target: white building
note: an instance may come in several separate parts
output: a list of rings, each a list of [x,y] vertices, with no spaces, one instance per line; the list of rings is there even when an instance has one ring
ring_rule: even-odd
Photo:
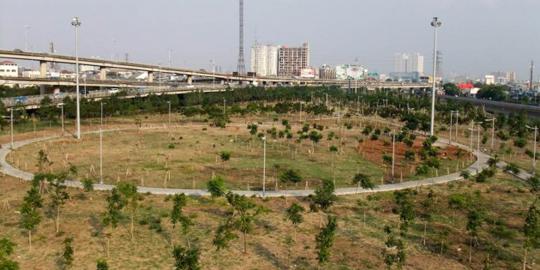
[[[394,72],[399,73],[403,73],[416,72],[422,75],[424,74],[424,56],[418,53],[398,53],[394,55]]]
[[[7,77],[18,77],[19,75],[19,69],[17,64],[13,62],[9,61],[4,61],[0,62],[0,76]]]
[[[300,71],[300,76],[301,78],[314,79],[318,78],[317,74],[317,70],[313,68],[305,68]]]
[[[279,46],[255,44],[251,49],[251,71],[255,73],[260,76],[277,76],[278,62],[278,56]]]
[[[341,80],[360,80],[364,79],[367,75],[368,71],[367,69],[359,65],[340,65],[335,67],[336,73],[336,79]]]
[[[493,75],[485,75],[484,82],[487,85],[491,85],[495,84],[495,76]]]

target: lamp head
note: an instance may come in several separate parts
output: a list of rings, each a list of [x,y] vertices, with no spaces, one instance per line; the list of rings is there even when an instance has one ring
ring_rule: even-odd
[[[431,26],[437,28],[442,26],[442,22],[440,21],[438,17],[434,17],[431,23]]]
[[[77,27],[81,26],[81,22],[79,18],[80,17],[73,17],[72,21],[71,22],[72,26]]]

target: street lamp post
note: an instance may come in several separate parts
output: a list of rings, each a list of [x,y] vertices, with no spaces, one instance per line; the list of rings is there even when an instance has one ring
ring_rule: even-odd
[[[99,131],[100,141],[100,184],[103,184],[103,134],[101,126]]]
[[[392,179],[394,179],[395,173],[395,131],[393,131],[392,134]]]
[[[263,143],[263,197],[267,196],[266,195],[266,136],[264,137],[262,137]]]
[[[431,136],[434,136],[435,109],[436,95],[436,82],[437,54],[437,29],[442,26],[442,22],[437,18],[439,17],[434,17],[432,23],[431,21],[431,25],[434,29],[434,36],[433,57],[433,63],[432,94],[431,123],[430,132]]]
[[[534,175],[536,172],[536,156],[537,142],[538,128],[537,126],[533,127],[531,127],[527,125],[526,127],[529,129],[533,129],[534,131],[533,151],[533,157],[532,162],[533,170],[532,174]]]
[[[171,123],[171,101],[167,101],[168,105],[168,125],[170,129]]]
[[[62,104],[60,105],[61,111],[61,124],[62,132],[62,136],[64,136],[65,132],[64,116],[64,104]]]
[[[14,121],[13,108],[11,108],[10,111],[10,128],[11,144],[11,149],[13,149],[14,143]]]
[[[450,120],[449,135],[449,143],[451,146],[452,142],[452,133],[453,117],[453,111],[451,111],[450,114]]]
[[[496,118],[492,118],[490,119],[486,119],[485,122],[492,122],[491,139],[491,150],[493,153],[494,148],[495,134],[495,124]]]
[[[76,122],[77,129],[76,134],[78,140],[80,140],[81,136],[80,119],[80,98],[79,87],[80,89],[79,80],[79,67],[78,46],[78,30],[81,25],[81,21],[78,17],[74,17],[72,20],[71,24],[75,27],[75,47],[76,63],[75,61],[76,69],[76,119],[77,124]]]
[[[104,103],[102,102],[100,102],[100,124],[101,128],[103,125],[103,121],[104,107],[103,108]]]

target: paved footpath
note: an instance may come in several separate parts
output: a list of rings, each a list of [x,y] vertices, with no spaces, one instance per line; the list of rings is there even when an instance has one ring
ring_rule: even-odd
[[[419,180],[392,184],[379,185],[373,190],[352,187],[348,188],[337,188],[335,192],[338,195],[348,195],[366,193],[386,192],[447,183],[449,182],[463,180],[458,171],[457,173]],[[14,167],[6,161],[7,155],[12,151],[10,143],[2,145],[0,152],[0,161],[1,171],[5,174],[27,181],[31,181],[34,175]],[[233,192],[239,194],[248,196],[271,197],[304,197],[313,194],[314,190],[290,190],[268,191],[264,194],[260,191],[233,190]],[[144,187],[140,186],[137,190],[141,193],[148,193],[158,195],[163,195],[182,194],[197,196],[209,196],[208,190],[198,189],[184,189],[162,188]],[[471,175],[476,175],[488,166],[487,162],[491,156],[484,153],[473,150],[477,159],[471,166],[467,168]],[[50,136],[25,140],[14,142],[13,149],[17,149],[30,144],[59,138],[61,136]],[[94,184],[94,190],[110,190],[115,187],[114,185],[100,184]],[[77,188],[82,188],[81,181],[71,180],[66,182],[66,186]],[[111,129],[105,130],[102,132],[108,132],[130,130],[134,128],[126,128],[124,129]],[[522,172],[518,177],[524,180],[531,176]],[[166,126],[155,126],[142,129],[162,129],[167,128]],[[471,151],[467,146],[459,144],[454,145],[467,151]],[[439,139],[438,145],[446,144],[449,142],[445,139]],[[84,134],[95,134],[100,131],[92,131]],[[499,165],[504,167],[504,164]]]

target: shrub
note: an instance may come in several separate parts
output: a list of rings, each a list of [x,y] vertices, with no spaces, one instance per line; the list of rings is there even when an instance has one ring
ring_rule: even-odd
[[[526,142],[525,138],[518,138],[514,140],[514,146],[521,148],[525,147],[526,143]]]

